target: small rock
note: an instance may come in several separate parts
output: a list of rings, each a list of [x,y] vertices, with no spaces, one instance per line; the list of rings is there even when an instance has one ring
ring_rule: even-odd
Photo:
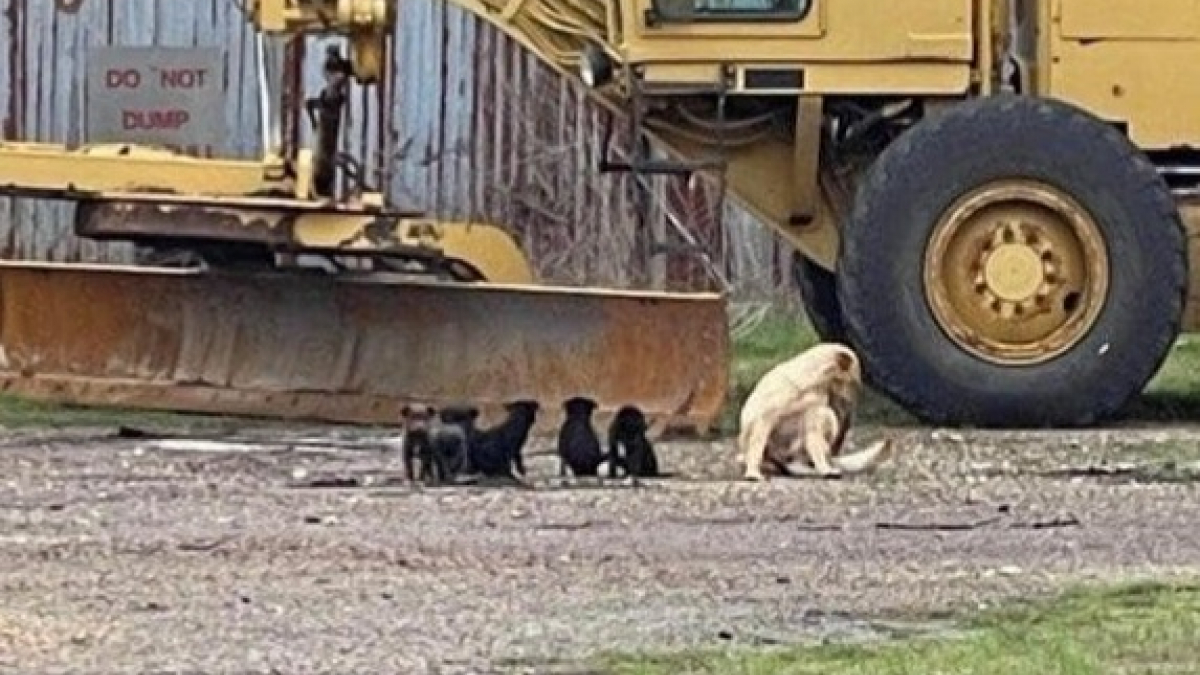
[[[722,630],[718,632],[718,637],[719,639],[728,641],[733,639],[733,632],[726,630]]]
[[[1023,570],[1019,567],[1009,565],[1011,566],[1003,566],[998,569],[999,573],[1004,576],[1014,576],[1022,574]]]
[[[965,442],[965,436],[961,433],[944,430],[939,430],[932,431],[931,436],[932,440],[939,441],[947,441],[957,443],[961,443]]]
[[[292,478],[298,481],[305,480],[309,475],[308,469],[302,468],[295,468],[292,473]]]

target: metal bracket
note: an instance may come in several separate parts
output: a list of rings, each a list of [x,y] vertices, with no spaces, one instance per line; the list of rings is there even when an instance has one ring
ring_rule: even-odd
[[[794,137],[793,176],[791,187],[794,196],[790,223],[800,225],[807,224],[815,217],[819,194],[819,175],[822,140],[823,100],[822,96],[800,96],[797,100]]]

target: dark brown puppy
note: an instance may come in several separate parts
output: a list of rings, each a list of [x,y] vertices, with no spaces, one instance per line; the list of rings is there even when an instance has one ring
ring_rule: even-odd
[[[433,450],[433,434],[436,423],[436,409],[432,406],[419,403],[415,404],[406,404],[401,411],[401,425],[404,431],[402,449],[406,479],[410,481],[417,479],[424,481],[429,479],[435,472],[435,454]],[[419,461],[420,467],[413,467]]]
[[[435,464],[440,465],[444,471],[442,479],[449,480],[472,471],[470,457],[470,446],[479,432],[475,425],[480,411],[475,407],[467,405],[447,406],[438,412],[438,423],[432,433],[432,451],[435,458]]]
[[[592,415],[598,406],[594,400],[584,397],[573,397],[564,402],[565,419],[558,436],[558,454],[560,458],[560,476],[566,476],[568,469],[575,476],[598,476],[598,469],[604,458],[599,439],[592,425]]]
[[[622,468],[629,477],[659,477],[658,461],[653,446],[646,435],[649,427],[646,419],[641,410],[634,406],[623,406],[614,417],[608,429],[608,454],[609,476],[613,478],[617,477],[617,469]],[[619,451],[624,448],[624,455]]]
[[[523,460],[523,450],[536,419],[540,404],[531,400],[518,400],[506,404],[507,418],[502,422],[494,427],[478,432],[470,446],[470,460],[473,469],[486,477],[524,478],[525,468]]]

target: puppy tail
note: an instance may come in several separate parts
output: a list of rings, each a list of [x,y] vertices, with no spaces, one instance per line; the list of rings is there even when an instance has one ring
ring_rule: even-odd
[[[838,469],[847,474],[856,474],[870,471],[889,461],[895,455],[893,439],[888,438],[879,441],[865,449],[852,453],[836,457],[833,462]]]

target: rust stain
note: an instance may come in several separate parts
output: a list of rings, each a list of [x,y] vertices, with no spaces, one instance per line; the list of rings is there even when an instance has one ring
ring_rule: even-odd
[[[84,0],[54,0],[56,10],[61,13],[68,14],[77,14],[84,4]]]
[[[295,158],[302,139],[302,115],[304,96],[303,68],[306,52],[306,39],[302,36],[295,36],[288,40],[284,49],[284,59],[280,105],[283,112],[281,130],[285,156]]]
[[[243,211],[230,208],[142,202],[81,201],[76,210],[76,234],[99,238],[111,237],[160,239],[164,237],[210,239],[260,243],[286,243],[289,236],[286,225],[290,220],[287,215],[256,211]]]
[[[205,274],[196,272],[8,263],[0,267],[0,343],[9,362],[0,377],[21,393],[93,404],[131,404],[162,409],[307,418],[358,423],[392,423],[404,402],[473,402],[494,418],[505,401],[532,397],[544,407],[538,429],[549,433],[561,423],[561,401],[584,394],[600,402],[599,420],[632,402],[657,419],[690,407],[677,423],[707,429],[723,407],[726,392],[728,343],[724,302],[718,296],[652,299],[622,295],[488,289],[450,284],[361,283],[318,276],[275,274]]]

